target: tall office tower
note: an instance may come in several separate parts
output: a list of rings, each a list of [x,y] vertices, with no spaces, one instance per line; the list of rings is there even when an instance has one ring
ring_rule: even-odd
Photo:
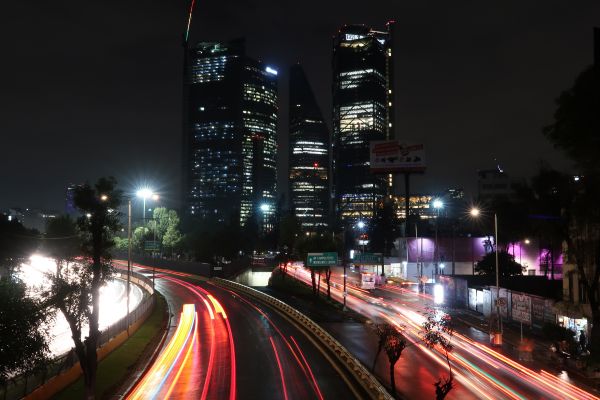
[[[294,213],[299,220],[303,231],[314,232],[327,229],[329,220],[329,210],[330,192],[329,188],[330,144],[329,132],[310,86],[301,65],[293,65],[290,72],[289,159],[289,178],[292,204]]]
[[[363,25],[343,26],[334,38],[333,49],[333,97],[334,163],[334,191],[339,215],[344,223],[372,217],[377,203],[386,192],[386,187],[392,183],[387,176],[376,176],[370,173],[369,152],[370,141],[390,139],[394,138],[393,124],[394,120],[392,47],[392,31],[394,22],[387,22],[387,32],[376,31]]]
[[[276,177],[277,71],[246,56],[244,39],[229,42],[200,42],[190,48],[187,57],[186,79],[187,87],[187,119],[184,123],[184,165],[186,210],[190,215],[210,223],[219,223],[236,221],[243,226],[252,215],[264,231],[272,228],[275,205]]]

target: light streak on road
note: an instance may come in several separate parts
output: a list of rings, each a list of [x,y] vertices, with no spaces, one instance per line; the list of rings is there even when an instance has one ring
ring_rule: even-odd
[[[181,373],[180,371],[185,367],[185,362],[178,363],[180,357],[183,352],[189,353],[190,349],[195,341],[197,329],[197,315],[194,304],[184,304],[177,329],[167,345],[150,368],[128,397],[128,399],[134,400],[139,399],[152,399],[156,397],[169,377],[176,365],[178,364],[178,371],[173,379],[169,388],[168,393],[172,391]]]
[[[531,398],[550,399],[590,400],[599,398],[572,384],[544,371],[537,372],[509,358],[487,346],[473,340],[455,331],[453,341],[455,348],[450,357],[455,375],[462,384],[479,398],[498,398],[523,399]],[[383,318],[403,330],[406,337],[420,350],[424,352],[442,368],[447,367],[445,357],[439,350],[431,350],[417,342],[421,341],[419,333],[422,324],[425,319],[423,315],[427,307],[433,308],[435,300],[432,296],[417,293],[385,284],[380,289],[420,299],[417,303],[407,298],[409,304],[402,303],[400,299],[381,298],[359,288],[349,286],[347,301],[348,307],[372,319]],[[297,267],[289,275],[309,285],[311,284],[310,272],[303,268]],[[331,296],[340,302],[343,298],[341,284],[332,280]],[[324,294],[327,289],[325,285],[321,285],[321,290]]]
[[[277,349],[272,337],[269,337],[270,342],[274,352],[279,370],[281,381],[284,399],[286,400],[288,399],[286,383],[285,382],[285,378]]]

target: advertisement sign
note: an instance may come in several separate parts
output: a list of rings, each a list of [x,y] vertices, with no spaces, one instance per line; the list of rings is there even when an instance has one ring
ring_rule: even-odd
[[[523,294],[511,293],[512,303],[512,307],[511,311],[513,320],[529,324],[531,324],[531,298],[528,296]]]
[[[328,266],[332,266],[337,265],[338,261],[338,254],[335,252],[324,252],[322,253],[308,253],[307,258],[307,266],[312,267]]]
[[[405,143],[397,140],[389,140],[387,141],[374,141],[370,142],[370,166],[371,172],[378,173],[405,172],[424,172],[426,167],[424,145],[420,144]]]

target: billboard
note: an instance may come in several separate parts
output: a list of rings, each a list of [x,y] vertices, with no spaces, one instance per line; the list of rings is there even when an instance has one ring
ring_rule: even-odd
[[[405,143],[397,140],[389,140],[385,141],[370,141],[370,166],[371,172],[380,173],[403,172],[424,172],[426,167],[424,145],[422,144]]]

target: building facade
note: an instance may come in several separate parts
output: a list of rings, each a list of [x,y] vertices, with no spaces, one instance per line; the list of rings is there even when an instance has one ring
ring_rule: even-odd
[[[376,204],[386,192],[386,187],[389,183],[385,176],[375,176],[370,172],[369,153],[370,141],[394,138],[394,124],[392,36],[393,22],[388,22],[386,32],[376,31],[363,25],[343,26],[334,37],[333,50],[333,126],[334,146],[333,150],[334,190],[338,216],[346,223],[373,217]]]
[[[207,222],[234,222],[243,226],[252,216],[265,231],[271,229],[275,210],[277,134],[277,71],[272,68],[246,56],[244,39],[227,42],[201,42],[188,49],[186,75],[187,109],[184,124],[184,197],[186,212],[191,216]]]
[[[330,184],[329,180],[330,158],[330,139],[329,132],[303,69],[300,65],[293,65],[290,71],[289,161],[289,176],[292,210],[300,222],[303,231],[314,232],[326,229],[329,224]]]

